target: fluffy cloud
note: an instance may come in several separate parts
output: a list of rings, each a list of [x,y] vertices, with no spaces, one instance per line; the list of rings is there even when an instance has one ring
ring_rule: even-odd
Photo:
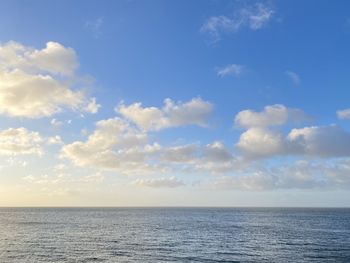
[[[250,128],[241,135],[236,147],[247,159],[268,158],[279,155],[304,155],[316,157],[335,157],[350,156],[350,133],[335,125],[317,127],[316,126],[297,129],[292,129],[288,135],[286,136],[279,132],[264,128]]]
[[[43,140],[39,134],[40,133],[30,131],[23,127],[21,128],[11,128],[4,130],[0,131],[0,155],[13,155],[11,156],[20,155],[25,155],[29,154],[40,155],[43,153],[43,148],[42,150],[41,144]]]
[[[230,76],[238,76],[242,74],[244,70],[244,66],[236,64],[231,64],[224,67],[218,68],[217,71],[217,75],[221,77]]]
[[[12,41],[0,46],[0,62],[1,60],[0,68],[8,70],[21,70],[27,72],[39,73],[42,72],[64,75],[73,75],[79,64],[77,56],[75,52],[72,48],[68,48],[56,42],[47,42],[45,49],[38,50],[28,47],[16,42]]]
[[[293,143],[298,151],[304,154],[325,157],[329,157],[350,156],[350,133],[344,130],[336,125],[331,125],[329,126],[325,126],[319,127],[315,126],[311,127],[307,127],[300,129],[293,129],[288,135],[287,139]]]
[[[243,163],[235,157],[224,145],[221,141],[215,141],[212,143],[208,144],[201,148],[200,147],[200,151],[199,158],[194,159],[194,170],[201,172],[208,172],[214,174],[218,174],[230,172],[239,168]]]
[[[163,188],[173,188],[183,186],[185,185],[183,181],[180,180],[173,176],[168,178],[166,177],[150,179],[137,179],[132,183],[138,186],[144,187]]]
[[[306,120],[310,118],[302,111],[298,109],[288,108],[283,105],[276,104],[274,105],[270,105],[265,107],[263,111],[258,112],[251,110],[244,110],[238,113],[235,118],[235,125],[245,128],[258,127],[264,127],[271,126],[282,125],[288,122],[301,122]]]
[[[25,46],[15,42],[10,42],[0,46],[0,80],[1,84],[0,91],[0,113],[15,117],[38,118],[52,115],[60,111],[64,108],[83,111],[89,103],[84,92],[72,87],[77,84],[75,73],[79,65],[75,51],[60,44],[55,42],[48,42],[45,48],[40,50]]]
[[[207,145],[203,146],[199,144],[192,144],[173,146],[162,146],[155,142],[150,142],[146,133],[126,120],[119,118],[98,121],[96,124],[96,129],[90,134],[85,142],[81,141],[76,141],[63,146],[61,152],[61,157],[69,159],[77,166],[95,168],[95,169],[116,171],[123,174],[164,173],[179,171],[196,172],[201,171],[213,173],[230,171],[236,167],[237,161],[230,152],[222,143],[217,141]]]
[[[98,121],[95,130],[89,137],[86,142],[78,141],[63,146],[61,153],[61,157],[70,159],[75,165],[83,167],[90,167],[105,170],[109,170],[118,171],[125,174],[132,173],[146,173],[152,170],[154,166],[148,162],[148,158],[158,151],[160,146],[156,144],[151,145],[147,144],[147,135],[141,131],[129,126],[129,123],[119,118]]]
[[[264,128],[251,128],[241,134],[240,138],[237,144],[236,143],[236,148],[246,157],[254,159],[259,158],[270,157],[275,155],[284,153],[285,149],[285,143],[284,139],[281,134],[269,130]]]
[[[285,135],[277,130],[272,130],[271,126],[275,126],[282,125],[288,122],[300,122],[309,118],[302,110],[286,108],[284,105],[273,105],[271,106],[266,106],[262,112],[257,112],[250,110],[245,110],[238,113],[235,118],[235,125],[248,129],[241,134],[240,138],[236,145],[236,147],[243,156],[248,159],[269,158],[278,155],[305,155],[319,157],[331,157],[346,156],[350,155],[350,134],[338,126],[334,125],[317,127],[317,126],[292,129],[289,134]]]
[[[140,128],[144,130],[158,130],[166,128],[190,125],[207,126],[207,119],[212,111],[214,106],[210,102],[204,101],[200,98],[195,98],[190,101],[183,103],[176,103],[170,99],[165,99],[163,108],[151,107],[142,107],[142,103],[135,103],[128,106],[121,104],[115,109],[119,114],[133,122]]]
[[[272,8],[261,3],[259,3],[252,6],[240,9],[236,12],[232,18],[223,15],[210,17],[201,27],[200,32],[207,33],[213,37],[215,42],[220,39],[221,34],[226,33],[236,32],[243,27],[247,27],[253,30],[257,30],[265,26],[272,17],[275,11]]]

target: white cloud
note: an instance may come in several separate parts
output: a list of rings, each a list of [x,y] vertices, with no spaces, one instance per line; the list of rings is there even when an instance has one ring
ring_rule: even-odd
[[[100,121],[96,123],[96,129],[88,138],[86,142],[78,141],[72,143],[64,146],[61,151],[61,156],[70,159],[76,166],[89,167],[105,170],[116,170],[125,173],[142,170],[143,168],[147,172],[151,167],[147,162],[146,158],[149,153],[150,155],[158,149],[158,145],[150,145],[146,144],[148,135],[129,126],[128,122],[119,118],[114,118]]]
[[[202,26],[200,30],[201,32],[210,34],[214,39],[216,41],[220,39],[220,35],[225,32],[232,32],[236,31],[240,28],[241,24],[241,22],[235,20],[222,15],[220,16],[214,16],[209,18]]]
[[[272,17],[275,12],[272,8],[261,3],[254,4],[256,5],[240,9],[235,13],[232,18],[223,15],[219,16],[213,16],[208,19],[201,27],[200,32],[207,33],[213,37],[214,41],[218,41],[223,33],[229,33],[236,32],[243,27],[247,27],[253,30],[258,30],[265,26]]]
[[[58,120],[54,118],[52,120],[51,118],[50,124],[51,124],[53,128],[57,129],[61,127],[63,124],[63,122]]]
[[[66,47],[56,42],[47,42],[45,49],[38,50],[28,47],[16,42],[12,41],[0,46],[0,68],[8,70],[19,70],[30,73],[39,73],[43,72],[62,75],[73,75],[79,64],[77,56],[75,52],[72,48]]]
[[[61,111],[63,106],[74,109],[84,102],[84,94],[78,91],[76,92],[71,90],[60,82],[47,75],[31,75],[19,70],[8,72],[0,71],[0,81],[2,84],[0,88],[0,113],[6,114],[10,116],[18,117],[37,118],[46,116],[50,116]]]
[[[128,106],[121,104],[115,110],[124,117],[130,120],[143,130],[158,130],[166,128],[190,125],[207,126],[207,119],[212,111],[214,106],[210,102],[204,101],[200,98],[195,98],[190,101],[183,103],[176,103],[169,99],[165,99],[163,108],[151,107],[142,107],[142,103],[135,103]]]
[[[272,8],[265,5],[261,3],[259,3],[254,6],[249,8],[246,8],[241,10],[241,20],[246,20],[250,28],[254,30],[257,30],[261,28],[267,24],[267,23],[272,17],[275,12]]]
[[[298,109],[288,108],[283,105],[275,104],[276,105],[271,105],[264,107],[264,111],[258,112],[251,110],[244,110],[238,113],[235,118],[235,124],[240,127],[248,128],[253,127],[264,127],[271,126],[282,125],[288,122],[301,122],[309,119],[310,117],[306,115],[303,111]]]
[[[350,109],[345,109],[343,110],[338,110],[337,113],[337,117],[340,119],[350,119]]]
[[[251,128],[246,131],[242,133],[237,144],[236,143],[236,148],[246,157],[256,159],[254,158],[259,158],[270,157],[275,155],[284,153],[285,149],[285,143],[283,138],[281,134],[269,130],[264,128]]]
[[[0,131],[0,155],[13,155],[11,156],[20,155],[28,155],[26,154],[43,155],[43,150],[40,144],[44,141],[39,134],[40,133],[30,131],[25,128],[21,127],[22,128],[11,128],[4,130]]]
[[[47,139],[47,143],[50,145],[63,144],[63,142],[60,136],[58,135],[50,137]]]
[[[301,81],[299,75],[296,73],[292,71],[288,71],[290,70],[286,71],[285,73],[292,81],[295,85],[299,85]]]
[[[89,113],[96,114],[101,106],[101,105],[96,103],[96,98],[91,98],[90,102],[87,105],[84,110]]]
[[[173,188],[183,186],[185,185],[183,181],[180,180],[173,176],[168,178],[167,177],[148,179],[137,179],[132,183],[138,186],[144,187],[163,188]]]
[[[146,133],[138,128],[133,126],[125,120],[117,118],[98,121],[95,130],[90,134],[85,142],[81,141],[76,141],[63,146],[61,152],[61,157],[69,159],[77,166],[95,168],[95,169],[116,171],[122,174],[166,173],[177,171],[183,171],[194,172],[203,171],[212,173],[229,171],[235,168],[237,161],[221,142],[214,142],[205,146],[198,144],[191,144],[174,146],[168,147],[162,146],[155,142],[150,142]]]
[[[75,72],[79,65],[78,59],[74,50],[55,42],[48,42],[45,49],[37,50],[15,42],[9,42],[0,46],[0,81],[2,85],[0,87],[0,114],[4,114],[15,117],[38,118],[52,115],[61,111],[65,108],[76,110],[83,110],[89,102],[84,92],[76,89],[77,79]]]
[[[269,158],[276,156],[291,155],[304,155],[314,157],[335,157],[350,156],[350,133],[335,125],[329,125],[331,126],[316,127],[318,126],[296,129],[292,129],[286,137],[280,132],[275,131],[265,128],[250,128],[241,135],[236,147],[243,156],[248,159]]]
[[[276,126],[285,124],[288,122],[300,122],[309,118],[304,112],[298,109],[291,109],[281,105],[274,105],[270,106],[266,106],[262,112],[257,112],[250,110],[245,110],[238,113],[235,118],[235,125],[248,129],[242,133],[236,145],[236,149],[246,158],[251,159],[264,158],[268,158],[279,155],[305,155],[317,157],[331,157],[346,156],[350,155],[350,134],[338,126],[334,125],[317,127],[318,126],[292,129],[288,135],[285,135],[279,131],[271,129],[271,126]]]
[[[221,77],[230,76],[238,76],[242,74],[244,70],[244,66],[236,64],[231,64],[224,67],[220,68],[217,69],[217,75]]]
[[[235,155],[219,140],[203,146],[199,143],[171,146],[164,146],[150,140],[145,130],[151,130],[155,127],[160,128],[159,123],[152,122],[148,115],[160,114],[156,120],[162,124],[167,123],[174,118],[171,111],[176,107],[181,108],[184,104],[173,105],[168,103],[163,109],[153,108],[142,108],[139,103],[136,108],[140,111],[137,115],[133,109],[134,122],[136,126],[127,120],[120,118],[102,120],[96,123],[96,128],[88,137],[86,141],[76,141],[62,147],[61,156],[70,160],[77,166],[116,171],[122,174],[141,174],[148,173],[152,174],[182,172],[196,173],[200,172],[220,174],[239,170],[244,168],[253,160],[266,159],[291,155],[295,156],[324,157],[341,157],[350,155],[350,134],[339,127],[334,125],[323,127],[306,127],[292,130],[288,133],[284,133],[272,126],[282,125],[288,122],[305,120],[308,116],[299,109],[289,109],[282,105],[266,106],[263,112],[256,112],[249,110],[240,112],[236,117],[236,124],[247,129],[241,135],[234,147],[237,151]],[[128,114],[131,106],[120,106],[127,110]]]

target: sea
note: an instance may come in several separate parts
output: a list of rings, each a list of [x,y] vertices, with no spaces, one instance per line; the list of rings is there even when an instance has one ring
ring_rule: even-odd
[[[175,208],[0,208],[0,263],[73,262],[237,262],[350,262],[350,209],[336,208]]]

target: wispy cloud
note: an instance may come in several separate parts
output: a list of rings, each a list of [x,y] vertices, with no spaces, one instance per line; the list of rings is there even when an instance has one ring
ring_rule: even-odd
[[[94,20],[90,20],[85,22],[85,27],[92,33],[95,38],[98,38],[102,33],[102,31],[101,30],[104,23],[104,18],[102,17],[100,17]]]
[[[178,187],[183,186],[185,185],[183,181],[180,180],[173,176],[171,177],[166,177],[147,179],[138,179],[131,183],[133,184],[142,187],[164,188],[174,188]]]
[[[258,3],[253,6],[242,8],[235,12],[233,16],[229,17],[224,15],[210,17],[202,26],[200,29],[201,32],[209,34],[213,39],[214,42],[219,41],[222,34],[232,33],[236,32],[242,28],[246,27],[252,30],[257,30],[262,28],[270,21],[272,17],[275,12],[271,7],[261,3]]]
[[[235,64],[231,64],[224,67],[221,67],[216,69],[217,75],[221,77],[230,76],[237,76],[241,75],[244,71],[245,67],[243,65]]]
[[[337,117],[340,119],[350,119],[350,108],[348,109],[338,110],[337,113]]]
[[[301,82],[301,80],[298,74],[292,71],[288,70],[286,71],[285,72],[285,73],[295,85],[299,85]]]

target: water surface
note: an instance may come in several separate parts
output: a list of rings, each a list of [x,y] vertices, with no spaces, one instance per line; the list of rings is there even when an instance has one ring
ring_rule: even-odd
[[[0,263],[41,262],[350,262],[350,209],[250,208],[0,208]]]

